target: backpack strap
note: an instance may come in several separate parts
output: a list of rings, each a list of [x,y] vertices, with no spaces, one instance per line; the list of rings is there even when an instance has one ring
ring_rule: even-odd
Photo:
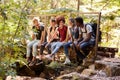
[[[85,24],[86,33],[87,31],[86,26],[89,25],[91,26],[92,30],[92,36],[96,38],[96,36],[94,32],[93,25],[92,23],[89,23]]]
[[[87,33],[87,29],[86,28],[88,24],[86,24],[84,25],[85,29],[85,32],[83,33]]]
[[[50,32],[51,32],[53,28],[51,26],[50,28]],[[54,31],[55,31],[57,27],[55,27]]]

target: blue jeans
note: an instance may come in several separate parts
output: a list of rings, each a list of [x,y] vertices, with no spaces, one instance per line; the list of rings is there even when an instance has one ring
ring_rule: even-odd
[[[56,54],[59,49],[64,43],[62,42],[53,42],[51,45],[51,47],[52,55]]]
[[[94,46],[95,45],[95,41],[89,41],[87,42],[83,42],[83,43],[79,45],[81,50],[85,53],[86,56],[88,53],[86,49],[87,48],[92,45]]]
[[[68,42],[63,45],[65,54],[68,58],[69,55],[68,54],[68,46],[69,48],[72,43],[71,41],[69,42]]]
[[[30,56],[31,50],[34,57],[37,55],[37,49],[38,43],[41,41],[39,40],[34,40],[30,42],[27,44],[27,53],[26,57],[30,57]],[[32,51],[31,49],[32,47]]]

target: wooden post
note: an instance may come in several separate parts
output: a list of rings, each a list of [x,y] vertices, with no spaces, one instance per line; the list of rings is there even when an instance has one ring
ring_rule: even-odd
[[[96,36],[95,49],[95,60],[97,56],[98,44],[98,36],[99,38],[98,34],[99,35],[100,23],[101,15],[101,11],[98,16],[98,20],[97,25],[98,23],[97,28]]]
[[[80,4],[80,0],[78,0],[77,8],[78,14],[77,15],[79,16]]]
[[[80,0],[78,0],[77,11],[79,12]]]
[[[93,0],[91,0],[91,7],[92,9],[93,1]]]

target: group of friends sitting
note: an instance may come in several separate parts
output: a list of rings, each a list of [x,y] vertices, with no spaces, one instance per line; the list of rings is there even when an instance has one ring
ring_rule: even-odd
[[[68,64],[71,63],[69,56],[69,47],[73,47],[73,45],[76,52],[74,53],[82,60],[87,56],[89,52],[87,52],[86,48],[91,45],[95,45],[95,37],[92,36],[92,27],[90,25],[86,25],[84,22],[82,17],[70,18],[69,17],[68,24],[67,26],[66,24],[65,17],[61,16],[58,18],[51,18],[50,21],[50,25],[51,26],[47,27],[40,23],[40,19],[36,17],[33,18],[33,29],[34,33],[32,35],[32,41],[30,41],[27,45],[27,52],[26,56],[29,66],[31,66],[39,64],[42,60],[43,56],[48,59],[51,60],[52,60],[54,55],[57,54],[58,50],[62,47],[63,47],[65,56],[66,58],[64,62],[64,64]],[[38,51],[38,46],[40,46],[39,56],[39,60],[36,60],[36,58]],[[43,52],[46,47],[48,54],[49,55],[44,55]],[[30,59],[30,55],[32,51],[32,55],[33,57],[31,61]]]

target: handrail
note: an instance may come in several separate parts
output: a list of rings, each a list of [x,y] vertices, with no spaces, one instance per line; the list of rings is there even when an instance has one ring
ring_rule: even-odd
[[[39,17],[50,16],[57,16],[58,14],[65,15],[73,13],[84,14],[100,14],[102,12],[70,12],[68,13],[64,13],[60,14],[62,13],[54,14],[45,14],[33,15],[28,15],[28,17],[41,16]]]

